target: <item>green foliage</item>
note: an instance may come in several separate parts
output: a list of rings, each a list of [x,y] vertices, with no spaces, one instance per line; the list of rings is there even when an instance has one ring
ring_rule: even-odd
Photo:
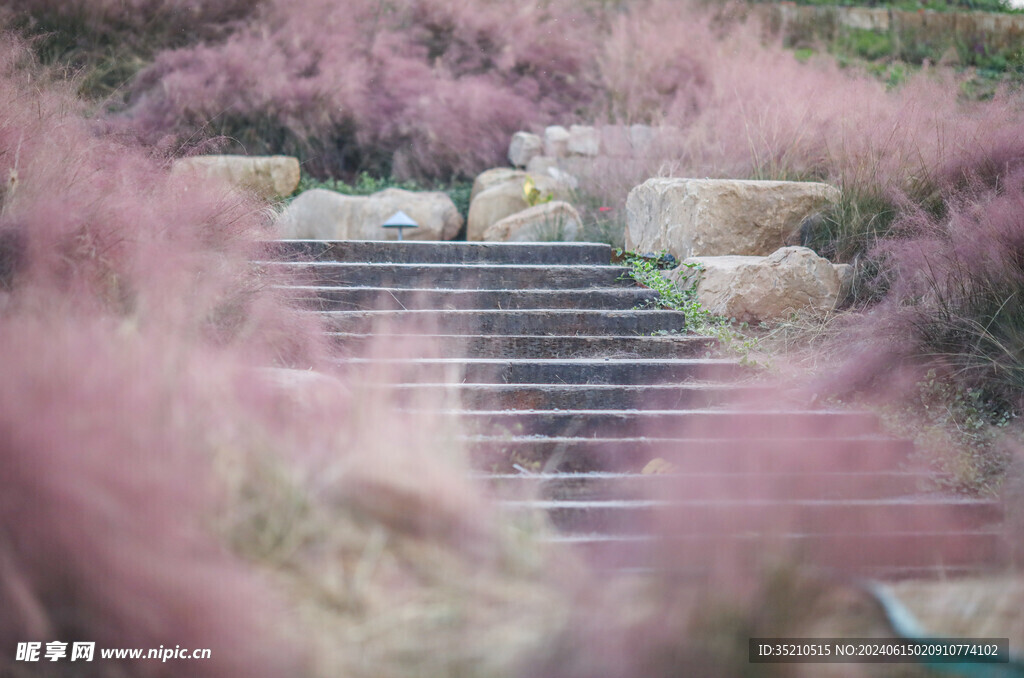
[[[546,196],[542,195],[541,191],[537,188],[535,182],[532,177],[527,176],[524,182],[523,189],[523,196],[528,205],[532,207],[553,201],[553,193],[549,192]]]
[[[619,249],[615,252],[629,268],[628,276],[639,284],[658,293],[658,297],[653,303],[654,307],[684,312],[686,319],[686,328],[695,331],[710,325],[723,323],[724,319],[715,316],[701,306],[697,298],[697,290],[696,281],[703,269],[697,264],[681,264],[690,271],[687,277],[691,284],[681,285],[665,275],[664,271],[669,267],[676,265],[676,260],[664,251],[655,256],[648,256]]]
[[[794,56],[802,63],[807,63],[814,55],[816,51],[812,48],[805,47],[803,48],[798,48],[794,50]]]
[[[908,28],[883,31],[839,26],[831,13],[814,20],[793,21],[785,27],[784,44],[794,50],[794,55],[799,62],[808,62],[822,42],[841,67],[857,67],[885,82],[890,89],[901,85],[925,64],[947,63],[966,75],[966,82],[961,92],[965,98],[979,100],[991,98],[999,83],[1019,84],[1024,78],[1024,51],[1014,46],[1009,48],[995,45],[984,35],[943,34]],[[941,11],[983,10],[993,12],[1016,13],[1024,11],[1010,8],[999,2],[967,2],[959,3],[934,0],[928,2],[870,3],[900,10],[915,11],[922,9]],[[839,2],[835,0],[822,0],[797,3],[811,5],[863,5],[863,2]]]
[[[900,212],[892,200],[878,192],[870,190],[847,189],[842,191],[840,200],[828,208],[815,223],[808,246],[824,257],[833,261],[850,262],[871,266],[873,262],[860,260],[869,252],[878,240],[889,235],[894,221]],[[874,282],[874,275],[859,275],[852,293],[855,299],[878,300],[885,290],[864,287]]]
[[[1014,429],[1018,413],[1000,402],[992,399],[981,389],[965,387],[956,380],[941,376],[932,368],[916,386],[914,396],[902,409],[884,413],[887,424],[902,435],[912,438],[921,450],[944,450],[948,452],[931,460],[943,474],[939,483],[954,490],[970,494],[992,491],[1010,463],[1010,454],[998,444]]]
[[[697,297],[697,287],[703,268],[698,264],[680,264],[665,251],[655,255],[645,255],[617,249],[616,254],[630,269],[628,276],[639,284],[658,292],[658,297],[653,303],[653,307],[684,312],[685,316],[685,327],[676,332],[658,331],[655,335],[666,335],[680,333],[692,333],[715,338],[721,351],[740,357],[741,365],[767,367],[764,361],[755,360],[753,356],[759,350],[759,340],[749,330],[747,323],[737,323],[735,319],[717,315],[702,307]],[[675,276],[669,278],[664,272],[669,269],[675,269]]]
[[[424,190],[420,185],[412,181],[401,181],[391,178],[382,178],[373,176],[366,171],[357,176],[353,182],[349,183],[337,178],[327,178],[323,179],[307,176],[303,176],[294,195],[298,194],[311,189],[318,188],[330,190],[348,195],[369,195],[390,188],[394,188],[412,191]]]
[[[852,54],[864,59],[874,60],[890,56],[894,48],[891,36],[887,33],[864,29],[847,29],[837,39],[834,48],[838,53]]]

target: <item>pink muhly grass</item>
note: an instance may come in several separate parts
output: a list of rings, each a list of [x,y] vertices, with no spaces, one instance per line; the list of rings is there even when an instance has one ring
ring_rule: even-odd
[[[890,349],[905,360],[913,356],[952,372],[964,385],[981,388],[1014,409],[1020,407],[1024,383],[1024,363],[1021,351],[1024,333],[1019,320],[1024,312],[1024,302],[1019,298],[1024,279],[1024,177],[1018,169],[1004,178],[998,191],[978,182],[948,198],[949,212],[939,217],[911,208],[893,227],[902,235],[879,244],[874,255],[886,263],[888,295],[870,323],[887,325],[886,335],[894,338]]]
[[[138,151],[91,133],[72,98],[31,66],[21,46],[12,42],[0,51],[0,94],[7,103],[0,115],[0,173],[5,179],[0,231],[3,235],[2,384],[0,388],[0,603],[4,610],[0,631],[5,647],[29,640],[96,641],[100,647],[211,647],[213,660],[192,668],[197,675],[279,675],[296,671],[298,655],[279,624],[283,608],[276,593],[224,549],[208,527],[216,501],[211,435],[232,416],[243,416],[225,386],[237,371],[279,360],[310,366],[322,355],[317,325],[302,320],[247,270],[263,222],[255,206],[225,189],[174,179]],[[138,675],[170,675],[167,665],[137,666]]]
[[[501,160],[511,133],[532,123],[552,108],[551,102],[574,100],[582,85],[572,80],[583,58],[570,12],[555,7],[544,10],[529,6],[514,10],[498,3],[442,3],[408,0],[382,9],[375,3],[357,0],[341,4],[310,1],[275,5],[248,30],[234,34],[225,44],[164,53],[136,82],[126,122],[145,139],[155,141],[170,133],[178,141],[209,132],[233,134],[254,153],[270,147],[300,153],[314,171],[388,170],[393,166],[412,177],[469,174]],[[239,125],[257,128],[258,133],[244,139],[234,132]],[[524,42],[519,36],[536,35]]]
[[[5,611],[0,623],[0,637],[9,648],[26,641],[92,641],[99,647],[166,647],[211,648],[212,660],[189,665],[191,675],[220,676],[237,674],[275,676],[298,670],[298,654],[283,632],[286,615],[278,595],[250,569],[228,555],[204,526],[211,512],[215,475],[203,448],[202,431],[210,425],[195,416],[208,398],[200,397],[199,378],[209,390],[211,364],[153,336],[143,338],[112,332],[105,322],[8,318],[0,335],[5,365],[0,397],[0,497],[0,600]],[[176,675],[178,668],[153,662],[119,663],[119,667],[144,675]],[[97,657],[97,671],[114,671]]]

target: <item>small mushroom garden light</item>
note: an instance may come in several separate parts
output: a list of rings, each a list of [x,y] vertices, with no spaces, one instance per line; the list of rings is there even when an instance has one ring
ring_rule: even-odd
[[[401,210],[399,210],[389,218],[382,226],[384,228],[393,228],[398,229],[398,240],[403,240],[403,229],[408,228],[415,228],[419,226],[414,220]]]

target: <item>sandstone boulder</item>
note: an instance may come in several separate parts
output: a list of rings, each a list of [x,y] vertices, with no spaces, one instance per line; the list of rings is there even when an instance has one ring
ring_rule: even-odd
[[[194,173],[204,178],[216,179],[226,181],[244,190],[251,191],[268,200],[287,196],[294,192],[300,181],[300,168],[298,158],[286,156],[206,155],[182,158],[175,161],[171,170],[171,174]]]
[[[511,182],[519,182],[521,186],[530,172],[519,169],[500,167],[486,170],[476,177],[473,184],[470,198],[471,202],[482,192],[495,186]]]
[[[397,239],[394,229],[384,229],[380,226],[397,211],[403,211],[419,224],[419,228],[405,230],[404,238],[412,240],[448,240],[454,238],[462,227],[463,219],[449,196],[441,192],[415,192],[398,189],[387,189],[369,196],[351,196],[323,189],[312,189],[301,194],[292,202],[278,220],[278,229],[281,238],[344,240],[382,240]]]
[[[565,200],[570,197],[571,189],[568,185],[548,175],[539,174],[535,175],[515,170],[507,170],[502,173],[494,170],[489,170],[476,178],[470,204],[467,226],[467,240],[474,241],[482,240],[487,229],[502,219],[530,207],[524,194],[524,187],[527,177],[531,178],[543,198],[551,194],[555,200]]]
[[[486,230],[483,237],[484,241],[513,242],[532,242],[577,241],[582,233],[582,221],[577,211],[568,203],[561,201],[553,201],[531,207],[500,220]]]
[[[799,242],[801,226],[805,220],[821,211],[841,196],[837,189],[824,183],[670,178],[654,178],[633,189],[627,198],[625,243],[627,249],[643,252],[667,251],[677,257],[734,255],[765,256],[786,245]]]
[[[596,156],[600,153],[601,143],[601,136],[598,130],[594,127],[590,126],[572,125],[569,131],[569,136],[567,144],[567,150],[570,155],[579,155],[591,157]]]
[[[543,155],[559,158],[568,155],[568,145],[570,134],[565,127],[558,125],[547,127],[544,132],[543,149]]]
[[[720,256],[690,257],[669,275],[689,284],[698,276],[697,297],[703,307],[716,314],[752,323],[788,317],[792,313],[805,310],[828,311],[843,299],[841,274],[846,272],[807,248],[793,246],[781,248],[768,256]],[[689,265],[698,264],[704,271],[698,274]]]
[[[521,131],[515,133],[511,140],[508,152],[508,158],[511,164],[515,167],[526,167],[532,158],[543,153],[543,140],[537,135]]]

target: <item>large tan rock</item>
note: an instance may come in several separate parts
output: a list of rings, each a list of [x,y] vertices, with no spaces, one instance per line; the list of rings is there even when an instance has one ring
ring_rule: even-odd
[[[483,237],[484,241],[511,242],[532,242],[575,241],[579,239],[582,232],[582,221],[577,211],[568,203],[561,201],[553,201],[522,210],[497,222],[486,230]]]
[[[654,178],[633,189],[627,197],[625,248],[645,253],[666,250],[677,257],[735,255],[765,256],[785,245],[799,242],[800,230],[805,219],[818,213],[841,196],[837,189],[824,183],[670,178]]]
[[[474,179],[470,198],[471,202],[482,192],[495,186],[509,182],[518,182],[522,185],[529,173],[520,169],[501,167],[486,170],[480,174]]]
[[[351,196],[323,189],[314,189],[301,193],[277,220],[281,238],[344,240],[382,240],[397,239],[395,229],[384,229],[380,226],[398,210],[403,211],[419,224],[418,228],[406,229],[403,236],[407,240],[450,240],[456,236],[463,224],[463,219],[449,196],[441,192],[415,192],[398,189],[387,189],[369,196]]]
[[[489,170],[476,178],[468,214],[467,227],[467,240],[474,241],[483,240],[487,229],[506,217],[531,207],[524,196],[524,188],[527,177],[531,178],[543,198],[551,194],[555,200],[568,200],[572,191],[568,185],[549,175],[541,174],[534,175],[515,170]]]
[[[832,309],[841,300],[844,282],[840,276],[846,272],[807,248],[794,246],[781,248],[768,256],[713,256],[688,258],[669,275],[692,284],[694,277],[698,276],[697,297],[702,306],[716,314],[752,323],[787,317],[793,313],[805,310],[824,311]],[[704,270],[699,275],[689,265],[698,264]]]
[[[195,173],[202,177],[223,180],[245,190],[251,191],[268,200],[287,196],[294,192],[300,181],[300,168],[298,158],[287,156],[206,155],[189,157],[176,160],[172,166],[171,174]]]

